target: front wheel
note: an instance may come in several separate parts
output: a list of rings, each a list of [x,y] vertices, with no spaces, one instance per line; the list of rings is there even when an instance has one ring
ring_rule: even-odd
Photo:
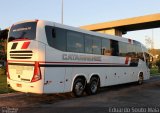
[[[138,85],[142,85],[143,83],[143,77],[144,76],[140,75],[138,81]]]
[[[85,87],[85,81],[83,79],[79,78],[77,78],[74,83],[73,88],[73,94],[77,97],[79,97],[83,95]]]
[[[99,88],[99,78],[95,77],[92,77],[89,84],[87,85],[86,89],[86,93],[90,95],[93,95],[97,93]]]

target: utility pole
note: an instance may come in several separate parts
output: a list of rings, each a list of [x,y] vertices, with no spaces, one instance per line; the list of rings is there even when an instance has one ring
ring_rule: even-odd
[[[62,1],[62,2],[61,6],[62,4],[61,9],[62,7],[61,12],[61,22],[63,25],[63,0]]]

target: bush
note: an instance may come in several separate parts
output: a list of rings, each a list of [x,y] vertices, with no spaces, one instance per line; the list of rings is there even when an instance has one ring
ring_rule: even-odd
[[[7,67],[4,66],[0,67],[0,75],[6,75],[6,68]]]
[[[160,74],[160,60],[157,60],[156,63],[157,68],[158,66],[158,71]]]

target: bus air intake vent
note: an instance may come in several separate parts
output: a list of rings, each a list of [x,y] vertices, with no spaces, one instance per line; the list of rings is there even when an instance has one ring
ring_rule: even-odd
[[[10,51],[10,58],[15,59],[31,59],[33,54],[33,52],[31,51]]]

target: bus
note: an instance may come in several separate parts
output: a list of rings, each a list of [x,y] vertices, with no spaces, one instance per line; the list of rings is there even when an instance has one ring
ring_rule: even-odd
[[[41,20],[30,20],[28,21],[24,21],[13,24],[10,28],[8,37],[7,54],[7,82],[10,87],[17,91],[28,93],[44,94],[57,93],[73,92],[74,95],[78,97],[82,96],[85,92],[89,95],[96,94],[100,87],[122,84],[133,82],[137,82],[138,84],[142,84],[144,80],[150,79],[150,72],[151,56],[148,52],[144,45],[139,42],[134,40],[121,37],[104,34],[91,31],[83,30],[82,29],[52,22]]]

